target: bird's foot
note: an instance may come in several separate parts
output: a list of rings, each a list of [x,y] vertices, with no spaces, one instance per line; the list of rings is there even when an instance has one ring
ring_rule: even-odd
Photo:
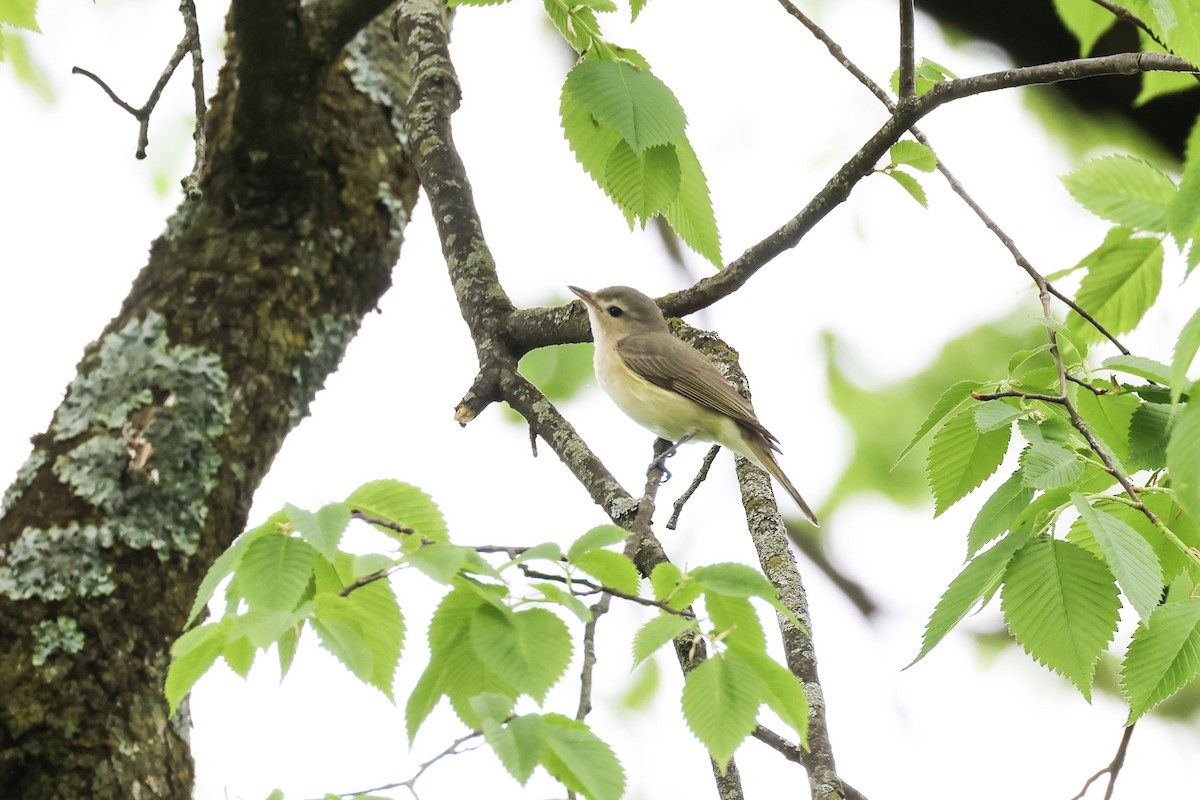
[[[665,460],[676,454],[679,446],[687,442],[692,436],[688,435],[673,443],[669,440],[660,437],[655,442],[654,449],[655,457],[651,463],[651,469],[658,468],[664,473],[659,483],[665,484],[673,475],[666,466]]]

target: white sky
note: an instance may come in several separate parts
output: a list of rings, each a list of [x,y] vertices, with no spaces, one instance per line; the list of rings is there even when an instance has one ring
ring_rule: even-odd
[[[32,49],[59,93],[56,105],[44,105],[0,66],[0,339],[8,385],[0,434],[0,475],[11,476],[28,453],[28,437],[44,429],[84,347],[113,316],[178,197],[174,187],[190,165],[187,79],[178,75],[151,126],[150,161],[133,160],[137,124],[69,67],[95,70],[135,105],[141,103],[182,31],[172,4],[128,0],[115,6],[45,4]],[[878,500],[845,507],[827,526],[838,556],[888,609],[869,625],[803,561],[840,774],[873,798],[1067,798],[1113,756],[1126,709],[1105,695],[1091,705],[1013,647],[994,657],[981,657],[965,630],[994,627],[996,611],[970,621],[920,664],[904,673],[936,598],[960,567],[963,536],[982,495],[933,521],[931,508],[904,512]],[[693,321],[720,331],[742,354],[760,416],[783,441],[785,469],[816,506],[847,459],[850,437],[825,399],[818,333],[831,329],[848,344],[866,380],[878,382],[920,369],[944,340],[1031,298],[1022,273],[936,177],[922,178],[932,201],[923,211],[889,179],[868,179],[798,247],[764,269],[741,292]],[[524,431],[494,409],[461,431],[451,412],[475,374],[473,350],[457,310],[424,202],[409,229],[393,286],[278,457],[256,498],[251,525],[288,502],[314,509],[369,480],[388,476],[420,485],[440,503],[456,541],[469,544],[567,542],[605,518],[544,444],[532,460]],[[654,0],[631,29],[616,14],[604,21],[610,39],[642,51],[689,112],[689,134],[707,172],[728,261],[796,213],[884,119],[883,109],[774,3]],[[687,284],[666,261],[654,233],[629,233],[620,214],[575,165],[557,126],[558,93],[568,61],[534,1],[520,0],[502,7],[460,11],[452,50],[465,93],[454,127],[500,274],[516,303],[533,304],[566,294],[564,285],[630,284],[658,294]],[[465,731],[443,703],[408,750],[401,713],[342,669],[310,637],[286,683],[266,660],[245,683],[221,665],[198,684],[192,702],[199,799],[262,798],[275,786],[297,799],[403,780]],[[1072,264],[1098,243],[1106,226],[1075,208],[1056,177],[1074,166],[1009,92],[956,103],[921,123],[941,156],[1044,273]],[[590,721],[625,763],[632,799],[711,794],[708,760],[679,718],[677,669],[664,656],[653,712],[595,713]],[[660,532],[675,562],[753,561],[728,456],[723,454],[675,533]],[[1195,774],[1196,732],[1150,719],[1138,727],[1116,797],[1170,796]],[[806,6],[868,74],[885,83],[896,59],[894,4],[864,1]],[[594,390],[563,410],[629,490],[639,489],[652,440]],[[486,751],[445,760],[417,783],[422,798],[562,796],[541,772],[522,790]],[[598,707],[628,689],[631,631],[647,614],[619,605],[599,630]],[[737,753],[748,798],[807,794],[803,772],[753,741]],[[406,572],[399,586],[410,629],[396,687],[401,695],[425,666],[424,626],[438,593],[433,584]],[[917,50],[963,76],[1004,67],[1000,55],[984,48],[952,49],[921,19]],[[1165,361],[1189,303],[1172,287],[1177,304],[1156,312],[1133,343],[1138,353]],[[224,5],[201,1],[210,89],[214,89]],[[674,459],[675,480],[660,493],[660,525],[705,452],[696,446]],[[573,664],[545,708],[574,714],[578,665]],[[168,176],[169,196],[153,192],[154,173]],[[695,276],[709,268],[692,256]]]

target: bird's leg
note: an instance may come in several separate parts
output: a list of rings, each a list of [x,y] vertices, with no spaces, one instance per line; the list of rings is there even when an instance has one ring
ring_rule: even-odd
[[[677,442],[672,443],[671,441],[661,437],[656,440],[654,447],[655,457],[651,464],[651,468],[657,467],[661,469],[663,473],[662,483],[668,482],[672,475],[665,465],[665,461],[676,453],[678,447],[690,440],[693,434],[688,434],[682,438]]]

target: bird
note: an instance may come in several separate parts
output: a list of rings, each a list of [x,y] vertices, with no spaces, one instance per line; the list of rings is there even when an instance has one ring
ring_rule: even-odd
[[[625,414],[672,445],[664,457],[689,440],[715,442],[741,455],[769,473],[788,491],[811,524],[818,525],[817,517],[781,468],[774,453],[780,452],[778,439],[759,421],[750,401],[743,397],[703,354],[671,334],[663,314],[653,299],[630,286],[612,286],[592,292],[575,286],[567,287],[585,303],[595,344],[594,368],[600,386]]]

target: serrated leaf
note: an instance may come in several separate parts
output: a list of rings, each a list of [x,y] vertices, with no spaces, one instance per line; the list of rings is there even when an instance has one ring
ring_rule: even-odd
[[[1190,598],[1177,602],[1172,602],[1157,608],[1150,618],[1142,621],[1134,635],[1122,666],[1121,687],[1130,702],[1131,709],[1127,725],[1194,680],[1200,673],[1200,599]]]
[[[357,614],[347,608],[346,599],[330,593],[321,593],[314,598],[315,615],[310,623],[316,632],[321,646],[333,655],[353,674],[365,683],[371,683],[373,672],[373,662],[371,650],[361,621]]]
[[[1136,397],[1126,394],[1107,393],[1102,395],[1097,395],[1089,391],[1080,391],[1075,403],[1076,409],[1091,431],[1095,435],[1105,444],[1109,453],[1124,462],[1129,456],[1128,440],[1132,416],[1141,403]]]
[[[471,643],[478,661],[487,664],[488,669],[503,681],[519,691],[529,694],[540,704],[544,701],[546,693],[559,679],[569,663],[572,652],[572,641],[566,626],[553,612],[539,608],[504,614],[490,605],[479,609],[471,623],[470,630]]]
[[[1083,460],[1072,451],[1054,444],[1039,443],[1028,446],[1020,456],[1022,480],[1026,486],[1041,489],[1055,489],[1069,485],[1081,475],[1085,466]]]
[[[1119,244],[1097,250],[1076,296],[1077,303],[1085,309],[1114,336],[1133,330],[1156,299],[1161,287],[1163,259],[1162,242],[1155,238],[1130,238]],[[1068,317],[1068,325],[1084,340],[1093,344],[1104,337],[1073,310]]]
[[[358,588],[345,598],[341,598],[363,627],[364,637],[371,654],[371,670],[368,682],[380,690],[390,701],[395,702],[393,691],[394,677],[402,651],[405,631],[403,616],[394,592],[385,581],[377,581]]]
[[[613,524],[606,524],[594,527],[578,538],[569,548],[567,552],[567,559],[571,561],[588,552],[624,542],[630,535],[630,531]]]
[[[1007,567],[1013,556],[1030,538],[1028,532],[1018,532],[1014,531],[987,551],[975,557],[951,582],[939,600],[927,623],[920,652],[906,668],[910,667],[930,652],[975,606],[982,599],[986,603],[1000,585]]]
[[[1080,57],[1087,57],[1099,37],[1116,23],[1116,19],[1109,11],[1087,0],[1054,0],[1054,6],[1060,18],[1069,31],[1080,41]]]
[[[583,723],[557,714],[544,714],[542,718],[545,745],[542,755],[542,764],[548,772],[570,790],[577,792],[592,800],[619,800],[625,791],[624,771],[612,750]]]
[[[284,511],[288,521],[304,539],[327,559],[332,561],[336,558],[341,537],[350,521],[350,509],[343,503],[331,503],[324,506],[314,514],[289,504],[285,505]]]
[[[246,679],[252,666],[256,650],[254,646],[246,636],[238,637],[230,635],[222,652],[222,656],[231,670],[241,678]]]
[[[1141,403],[1132,416],[1129,434],[1129,444],[1130,452],[1129,465],[1133,470],[1148,469],[1159,469],[1166,466],[1166,454],[1170,430],[1173,423],[1177,407],[1165,404]]]
[[[421,725],[432,711],[444,693],[440,677],[440,670],[435,669],[435,663],[431,661],[409,694],[405,707],[406,735],[411,746]]]
[[[407,561],[433,580],[445,584],[450,584],[453,580],[467,564],[473,551],[468,548],[444,542],[435,542],[421,547],[407,557]]]
[[[1200,402],[1192,401],[1183,405],[1182,410],[1177,414],[1167,447],[1166,457],[1171,479],[1171,485],[1175,492],[1177,502],[1184,511],[1194,518],[1200,518]]]
[[[1094,214],[1117,224],[1136,229],[1157,232],[1166,232],[1166,211],[1177,191],[1174,183],[1167,175],[1143,160],[1128,156],[1115,155],[1092,160],[1060,179],[1078,202]]]
[[[673,614],[662,612],[640,628],[635,636],[633,646],[633,663],[631,667],[635,667],[664,645],[695,626],[695,621]]]
[[[928,208],[928,203],[926,193],[917,178],[899,169],[887,170],[883,173],[894,180],[923,207]]]
[[[705,592],[705,608],[718,636],[730,647],[764,650],[766,646],[766,640],[763,628],[757,613],[747,598],[734,597],[713,592]]]
[[[277,640],[277,647],[280,666],[280,674],[281,680],[286,677],[293,663],[299,639],[301,628],[297,626],[283,632]]]
[[[1146,620],[1159,604],[1164,583],[1163,572],[1156,553],[1148,541],[1129,525],[1114,516],[1091,506],[1082,494],[1074,493],[1071,500],[1094,537],[1119,585],[1141,618]]]
[[[655,146],[638,153],[622,141],[614,147],[605,168],[605,182],[613,199],[626,214],[640,220],[643,225],[652,217],[664,211],[677,196],[680,188],[680,164],[673,145],[669,144]]]
[[[315,552],[312,547],[302,540],[272,532],[257,538],[247,549],[238,568],[242,594],[252,608],[291,610],[297,605],[311,578]]]
[[[620,134],[615,128],[600,121],[568,91],[565,83],[560,98],[560,114],[564,135],[578,162],[604,192],[612,197],[606,181],[606,168],[611,154],[618,144],[624,143]]]
[[[937,63],[925,58],[920,58],[915,65],[915,92],[917,96],[921,96],[930,90],[935,85],[948,79],[956,79],[954,73]],[[894,95],[899,95],[899,69],[897,68],[890,77],[890,85]]]
[[[913,140],[902,140],[893,145],[889,151],[889,157],[894,165],[908,165],[923,172],[928,173],[935,171],[937,167],[937,158],[933,150],[927,146]]]
[[[918,444],[939,424],[945,419],[953,414],[962,406],[973,401],[971,393],[981,388],[983,384],[976,381],[964,380],[956,383],[945,390],[939,397],[932,409],[911,440],[896,459],[893,469],[898,465],[913,448]]]
[[[744,660],[755,672],[760,680],[763,691],[763,699],[768,705],[783,721],[797,732],[802,743],[806,743],[809,718],[807,697],[803,687],[796,677],[787,668],[770,658],[765,652],[746,649],[738,650],[737,657]]]
[[[1029,413],[1027,410],[1009,405],[1003,402],[993,401],[980,404],[974,408],[976,430],[982,434],[1004,427],[1010,426],[1015,420]]]
[[[483,728],[485,738],[505,768],[522,786],[526,784],[534,768],[541,762],[545,744],[543,728],[540,715],[533,714],[516,716],[502,725],[496,721],[485,718]]]
[[[1130,0],[1125,5],[1144,21],[1164,39],[1171,51],[1192,64],[1200,63],[1200,20],[1198,20],[1194,4],[1189,0]]]
[[[776,600],[776,591],[768,579],[758,570],[747,565],[733,562],[720,562],[714,564],[698,567],[690,571],[690,576],[707,590],[729,596],[742,598],[757,597],[770,600]]]
[[[577,53],[583,54],[592,49],[599,34],[599,26],[593,10],[587,3],[577,3],[567,4],[557,0],[544,0],[544,8],[548,16],[560,33]]]
[[[1096,662],[1116,630],[1120,603],[1112,576],[1099,559],[1072,543],[1040,536],[1017,552],[1006,571],[1001,596],[1001,606],[1012,635],[1035,660],[1069,679],[1089,701]]]
[[[34,32],[41,32],[36,20],[37,6],[37,0],[6,0],[0,4],[0,25],[5,25]]]
[[[682,609],[688,606],[698,598],[703,592],[703,585],[689,577],[685,578],[677,567],[669,562],[665,562],[655,567],[651,574],[650,580],[657,600],[669,602],[672,608]]]
[[[682,137],[673,143],[680,170],[679,190],[676,196],[664,209],[663,215],[674,230],[688,246],[719,269],[723,266],[719,232],[705,175],[698,158],[686,137]]]
[[[631,21],[635,21],[649,0],[630,0],[631,12]]]
[[[687,118],[672,91],[647,69],[639,69],[627,63],[592,58],[576,64],[567,76],[565,89],[599,121],[614,128],[633,151],[640,154],[648,148],[672,143],[683,136]]]
[[[998,468],[1007,450],[1012,430],[1006,426],[981,435],[976,428],[973,409],[968,408],[961,411],[947,422],[934,436],[927,460],[927,477],[935,498],[935,516],[939,515],[978,486]]]
[[[594,615],[579,598],[565,591],[555,584],[542,582],[533,584],[532,588],[537,589],[548,601],[553,602],[568,609],[585,625],[593,620]]]
[[[755,670],[733,650],[709,658],[687,673],[682,696],[682,709],[687,726],[708,750],[711,757],[723,774],[737,748],[755,728],[758,708],[764,698],[761,682]]]
[[[639,590],[640,576],[635,565],[627,556],[611,551],[599,549],[584,553],[572,560],[573,564],[597,580],[603,585],[635,596]]]
[[[1137,376],[1164,385],[1168,385],[1170,381],[1170,368],[1160,362],[1144,357],[1129,355],[1119,355],[1107,358],[1101,362],[1101,367]]]
[[[190,626],[208,603],[220,582],[236,570],[248,546],[258,538],[269,533],[279,532],[279,526],[286,518],[283,512],[277,512],[262,525],[244,533],[235,540],[233,544],[216,558],[202,580],[185,626]]]
[[[1178,403],[1186,383],[1187,372],[1200,348],[1200,309],[1198,309],[1183,327],[1176,343],[1171,365],[1169,384],[1171,391],[1171,403]]]
[[[1032,502],[1034,490],[1024,485],[1022,473],[1018,470],[1004,482],[982,506],[968,532],[967,559],[972,559],[980,549],[1010,528],[1020,514]]]
[[[221,655],[224,648],[231,622],[223,618],[220,622],[205,624],[184,633],[171,645],[171,661],[165,683],[164,692],[173,716],[182,699],[189,693],[194,685]]]
[[[356,489],[346,498],[345,505],[371,516],[392,521],[413,530],[422,538],[437,541],[447,541],[447,530],[444,518],[440,510],[429,495],[417,487],[395,480],[377,480],[365,484]],[[387,528],[376,526],[380,530],[393,538],[401,539],[401,535]]]

